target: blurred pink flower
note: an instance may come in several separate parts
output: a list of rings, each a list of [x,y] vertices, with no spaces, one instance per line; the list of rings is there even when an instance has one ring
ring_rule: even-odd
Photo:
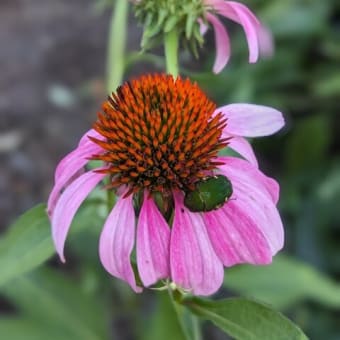
[[[266,56],[271,56],[273,52],[273,46],[272,37],[270,31],[261,24],[256,16],[244,5],[238,2],[221,0],[203,0],[206,7],[206,20],[212,24],[215,33],[216,49],[216,56],[213,71],[217,73],[221,72],[230,59],[231,52],[229,36],[223,24],[216,15],[220,15],[233,21],[241,25],[244,29],[249,50],[249,63],[254,63],[258,60],[259,54]],[[202,34],[208,29],[201,20],[201,30]]]
[[[137,285],[130,258],[136,242],[136,254],[138,271],[143,285],[147,287],[162,279],[169,279],[178,286],[197,295],[208,295],[217,291],[223,280],[223,266],[231,266],[239,263],[268,264],[283,245],[283,226],[276,206],[279,195],[279,187],[276,181],[266,176],[258,169],[256,159],[250,145],[243,136],[255,137],[269,135],[279,130],[284,124],[282,114],[273,108],[248,104],[233,104],[218,108],[206,96],[195,83],[168,75],[147,75],[126,83],[103,104],[103,110],[92,130],[88,131],[80,141],[78,147],[64,158],[57,167],[55,175],[55,184],[48,201],[48,212],[51,219],[53,240],[60,258],[64,262],[64,245],[71,222],[78,208],[95,186],[105,178],[110,179],[111,187],[116,189],[117,201],[106,220],[100,239],[99,253],[102,264],[109,273],[129,283],[134,291],[139,292],[143,289]],[[204,176],[224,175],[232,182],[233,193],[228,201],[214,210],[193,212],[184,204],[184,197]],[[218,156],[217,152],[227,144],[247,159]],[[83,171],[89,159],[101,159],[105,165],[100,168]],[[137,194],[142,201],[139,206],[134,198]]]

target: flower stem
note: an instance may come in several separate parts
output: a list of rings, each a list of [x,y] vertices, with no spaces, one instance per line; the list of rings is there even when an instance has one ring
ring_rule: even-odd
[[[108,93],[115,91],[117,87],[121,84],[123,77],[125,65],[125,55],[126,37],[127,25],[128,7],[129,5],[127,0],[116,0],[114,9],[112,15],[110,26],[109,39],[108,43],[107,66],[107,87]]]
[[[193,329],[193,339],[196,340],[202,340],[202,337],[201,330],[198,318],[193,314],[191,314],[191,322]]]
[[[123,78],[125,67],[125,57],[126,35],[127,29],[128,7],[129,5],[127,0],[116,0],[111,19],[110,26],[108,43],[107,62],[107,92],[110,94],[117,89],[117,87],[121,85]],[[109,189],[107,191],[107,204],[108,212],[110,212],[114,204],[115,198],[115,193]]]
[[[179,38],[178,33],[176,29],[174,29],[169,32],[164,34],[164,45],[166,64],[166,69],[167,73],[172,75],[177,78],[179,71],[178,58],[178,54]]]
[[[182,293],[178,290],[173,290],[169,289],[168,292],[175,311],[177,315],[178,321],[183,333],[184,337],[188,340],[202,340],[202,337],[200,325],[198,318],[193,314],[184,306],[183,301],[184,297]]]

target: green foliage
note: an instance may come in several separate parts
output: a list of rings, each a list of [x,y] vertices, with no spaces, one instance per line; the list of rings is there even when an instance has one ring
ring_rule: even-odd
[[[40,265],[53,255],[54,249],[51,238],[50,224],[46,212],[46,206],[41,204],[24,213],[9,229],[7,233],[0,241],[0,265],[1,269],[0,282],[0,286],[7,282],[13,278],[31,270]]]
[[[60,339],[62,336],[67,339],[101,340],[106,338],[106,319],[102,312],[102,306],[98,303],[99,299],[89,295],[82,291],[77,283],[58,272],[51,270],[45,268],[33,273],[12,280],[7,284],[1,287],[0,292],[3,294],[17,307],[20,317],[8,319],[0,319],[0,333],[11,335],[8,339],[12,339],[12,336],[18,339],[26,339],[26,329],[28,329],[28,334],[35,335],[41,338],[51,329],[51,338]],[[15,324],[21,328],[14,329]]]
[[[274,1],[267,4],[263,11],[263,16],[266,20],[269,26],[273,31],[277,37],[288,37],[292,39],[300,38],[321,32],[325,29],[327,21],[327,16],[329,12],[329,2],[323,1],[307,0],[303,2],[295,0],[288,0],[284,1]],[[289,23],[288,25],[287,18],[289,18]]]
[[[179,306],[174,306],[169,295],[165,292],[160,292],[162,293],[157,294],[157,299],[155,309],[152,314],[150,320],[149,319],[147,325],[146,329],[144,322],[141,328],[141,339],[144,340],[175,339],[178,340],[188,340],[188,339],[181,325],[181,320],[175,309]]]
[[[296,125],[287,143],[285,151],[286,151],[286,159],[285,164],[289,173],[296,173],[309,170],[318,165],[326,159],[330,143],[331,135],[328,133],[329,129],[329,117],[322,115],[315,115],[315,116],[303,118]]]
[[[340,308],[340,285],[335,282],[309,265],[284,255],[277,255],[271,265],[265,266],[259,266],[243,265],[232,268],[227,271],[225,278],[225,286],[243,295],[249,296],[265,302],[279,309],[284,309],[300,302],[305,299],[309,299],[331,308]]]
[[[46,213],[46,205],[40,204],[23,214],[14,224],[10,226],[8,231],[0,240],[0,265],[1,269],[0,282],[0,286],[21,275],[34,269],[52,257],[55,252],[51,237],[50,223]],[[103,218],[98,215],[100,206],[100,202],[84,204],[77,214],[72,224],[71,228],[70,237],[89,227],[102,226]]]
[[[47,339],[52,340],[61,340],[65,339],[64,334],[60,333],[58,327],[50,327],[42,326],[40,322],[26,317],[2,317],[0,320],[0,331],[1,335],[4,339],[17,340],[43,340]]]
[[[218,327],[231,336],[236,339],[245,340],[264,340],[307,339],[303,332],[288,319],[281,314],[271,309],[267,306],[254,301],[241,298],[237,298],[214,301],[203,300],[198,298],[186,298],[183,302],[192,312],[204,319],[211,321]]]

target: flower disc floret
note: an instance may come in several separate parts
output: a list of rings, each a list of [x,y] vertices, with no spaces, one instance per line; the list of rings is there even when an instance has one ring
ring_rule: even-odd
[[[222,130],[226,126],[226,122],[221,113],[214,114],[216,108],[214,103],[207,98],[197,85],[181,78],[174,79],[171,75],[147,75],[126,83],[105,102],[94,128],[103,138],[90,138],[106,152],[92,157],[107,163],[108,168],[102,171],[111,175],[111,187],[118,187],[125,184],[129,187],[129,194],[146,188],[150,192],[158,191],[164,193],[169,193],[174,189],[193,190],[195,181],[206,176],[208,172],[216,168],[217,164],[214,160],[219,150],[227,145],[227,138],[221,138]]]

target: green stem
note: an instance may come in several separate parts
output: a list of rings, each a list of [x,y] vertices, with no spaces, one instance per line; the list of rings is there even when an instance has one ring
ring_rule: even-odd
[[[173,30],[169,32],[164,34],[164,45],[165,53],[166,65],[166,69],[167,73],[172,75],[175,77],[177,77],[179,73],[178,56],[179,38],[178,33],[176,29],[173,29]]]
[[[183,334],[187,340],[202,340],[201,330],[198,318],[187,309],[182,302],[184,297],[181,292],[177,290],[174,291],[169,288],[168,292],[178,319],[180,327],[181,327]]]
[[[196,340],[202,340],[202,337],[200,325],[198,318],[193,314],[191,314],[191,321],[193,328],[193,339]]]
[[[117,87],[121,85],[123,78],[125,67],[125,53],[127,25],[128,11],[128,7],[129,5],[127,0],[116,0],[111,19],[110,25],[108,45],[107,60],[107,92],[110,94],[115,91],[116,91]],[[114,193],[111,189],[107,189],[107,208],[109,213],[111,211],[114,204],[115,197]]]
[[[129,5],[127,0],[116,0],[114,9],[112,15],[110,27],[108,46],[107,63],[107,87],[108,93],[115,91],[117,87],[121,84],[123,77],[125,65],[125,55],[126,37],[127,27],[128,7]]]

